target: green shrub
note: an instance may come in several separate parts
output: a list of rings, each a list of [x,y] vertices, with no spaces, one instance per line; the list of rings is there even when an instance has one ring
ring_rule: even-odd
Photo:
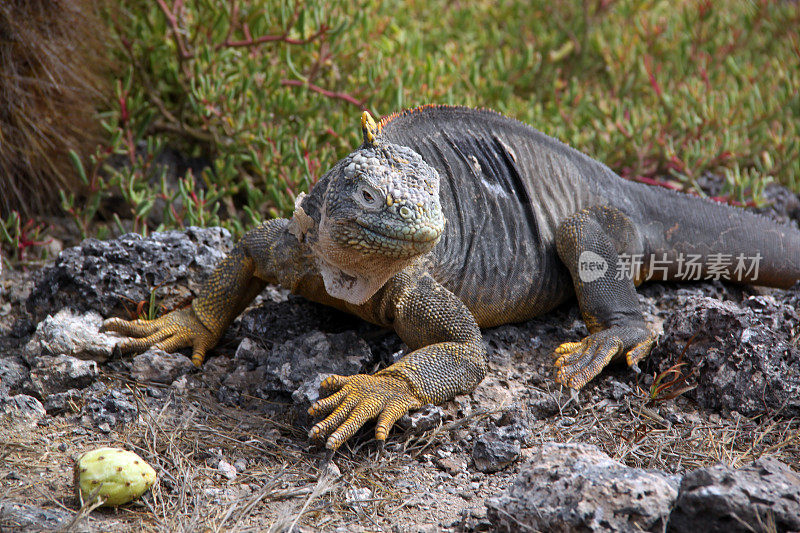
[[[221,223],[238,232],[261,219],[290,214],[295,196],[309,187],[336,160],[358,144],[358,117],[362,108],[378,116],[427,102],[487,106],[529,123],[604,162],[625,177],[690,189],[704,173],[718,174],[730,201],[757,201],[765,183],[772,179],[800,190],[800,46],[795,29],[800,26],[800,3],[788,2],[598,0],[594,2],[550,1],[456,2],[437,0],[346,2],[130,0],[123,11],[108,15],[120,76],[111,106],[102,116],[108,139],[82,174],[93,195],[86,203],[64,193],[63,207],[72,214],[84,234],[91,234],[105,197],[121,193],[127,210],[116,223],[119,228],[144,232],[161,227]],[[176,186],[165,182],[155,156],[165,145],[211,163],[201,175],[184,175]],[[122,156],[128,165],[108,165]]]

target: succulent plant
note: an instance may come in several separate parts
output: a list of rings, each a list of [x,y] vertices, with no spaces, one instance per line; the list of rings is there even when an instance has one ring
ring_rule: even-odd
[[[76,460],[74,468],[74,485],[76,497],[85,502],[96,498],[104,498],[103,506],[115,506],[124,504],[138,498],[154,484],[156,477],[156,473],[154,469],[135,453],[119,448],[104,447],[87,452],[82,455]]]

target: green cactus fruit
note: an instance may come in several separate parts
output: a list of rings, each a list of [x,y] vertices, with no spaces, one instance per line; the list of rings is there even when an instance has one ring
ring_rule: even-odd
[[[124,504],[138,498],[154,484],[156,477],[156,473],[154,469],[135,453],[119,448],[106,447],[93,450],[85,453],[76,460],[74,468],[74,485],[76,497],[86,502],[95,497],[106,499],[102,506],[115,506]]]

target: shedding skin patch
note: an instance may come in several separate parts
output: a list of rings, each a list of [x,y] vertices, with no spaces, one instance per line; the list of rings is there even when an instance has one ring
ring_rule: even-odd
[[[287,229],[290,233],[296,237],[299,242],[303,242],[307,233],[315,226],[314,220],[306,213],[301,204],[303,200],[307,195],[304,193],[300,193],[297,197],[295,203],[295,209],[293,215],[288,224]]]
[[[316,263],[322,277],[326,291],[332,296],[350,303],[358,305],[362,304],[368,300],[386,281],[381,277],[369,277],[361,275],[352,275],[333,265],[326,262],[322,257],[316,256]]]

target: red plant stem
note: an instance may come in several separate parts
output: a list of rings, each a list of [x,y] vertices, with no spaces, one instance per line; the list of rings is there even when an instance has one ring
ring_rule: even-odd
[[[288,86],[305,87],[326,97],[345,101],[354,105],[365,111],[367,110],[363,102],[346,93],[330,91],[322,88],[314,84],[302,81],[303,80],[295,80],[283,79],[280,83],[284,86]]]
[[[239,40],[233,40],[227,39],[222,43],[216,46],[218,49],[224,47],[253,47],[268,42],[273,42],[278,41],[293,45],[298,45],[307,44],[317,39],[327,33],[328,29],[327,25],[321,25],[318,31],[306,38],[302,39],[288,38],[288,31],[282,34],[273,34],[265,35],[255,38],[249,37],[249,30],[246,34],[247,39]]]
[[[278,41],[293,45],[300,45],[307,44],[318,39],[326,34],[330,28],[323,23],[316,32],[304,39],[297,39],[288,37],[289,31],[294,22],[281,34],[271,34],[253,38],[246,23],[242,26],[246,39],[234,40],[229,39],[231,31],[230,29],[224,42],[218,44],[215,48],[220,49],[226,47],[253,47],[268,42],[274,42]],[[183,0],[176,0],[171,9],[164,0],[156,0],[159,7],[165,16],[171,29],[173,37],[182,59],[191,59],[195,55],[188,50],[181,37],[181,33],[178,23],[176,14],[183,4]],[[234,5],[232,11],[231,29],[238,15],[238,6]],[[295,20],[297,15],[295,12]]]
[[[173,34],[173,38],[178,48],[182,58],[187,59],[191,58],[192,54],[188,52],[180,36],[180,31],[175,14],[166,4],[164,0],[157,0],[157,3],[167,19]],[[176,6],[180,3],[176,2]]]
[[[662,90],[660,86],[657,81],[655,74],[656,73],[653,67],[653,61],[651,56],[645,54],[644,59],[644,64],[649,80],[651,86],[659,98],[663,97],[662,96]]]
[[[647,185],[657,186],[669,189],[675,190],[679,189],[677,187],[671,184],[651,178],[644,176],[635,176],[633,179],[642,183],[649,184]]]

